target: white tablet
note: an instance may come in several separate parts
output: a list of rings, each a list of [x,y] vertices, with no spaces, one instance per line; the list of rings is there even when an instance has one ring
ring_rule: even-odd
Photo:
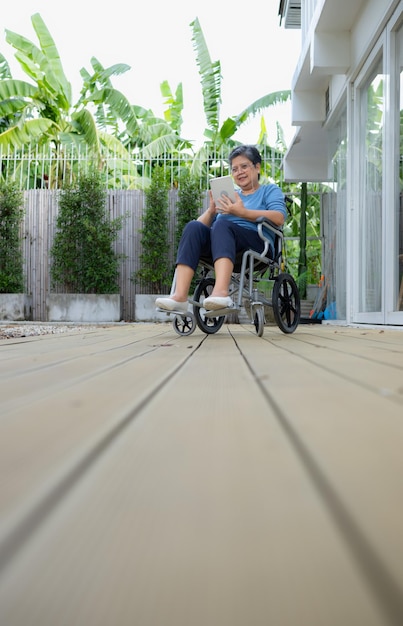
[[[228,196],[234,203],[236,199],[236,194],[234,184],[231,176],[223,176],[215,178],[210,180],[210,186],[215,204],[223,196]]]

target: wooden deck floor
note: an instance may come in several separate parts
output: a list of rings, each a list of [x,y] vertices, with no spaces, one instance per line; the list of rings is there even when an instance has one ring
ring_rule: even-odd
[[[170,324],[132,324],[59,335],[5,340],[0,343],[0,622],[1,626],[395,626],[403,625],[403,331],[301,325],[293,335],[284,335],[275,327],[266,328],[263,338],[258,338],[252,326],[224,325],[218,334],[207,336],[197,330],[191,337],[178,337]]]

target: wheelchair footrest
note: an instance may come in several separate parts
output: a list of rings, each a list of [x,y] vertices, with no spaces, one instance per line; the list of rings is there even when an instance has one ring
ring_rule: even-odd
[[[191,310],[185,311],[187,312],[176,310],[169,310],[158,307],[157,306],[156,311],[160,313],[164,313],[169,316],[170,315],[181,316],[182,318],[184,317],[188,317],[193,316],[193,312]]]
[[[233,313],[239,312],[241,310],[239,307],[235,306],[233,307],[226,307],[221,309],[207,310],[207,308],[204,314],[205,318],[209,318],[222,317],[228,314]]]

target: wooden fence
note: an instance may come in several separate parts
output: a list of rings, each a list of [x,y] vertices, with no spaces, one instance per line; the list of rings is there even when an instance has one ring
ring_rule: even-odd
[[[58,291],[51,286],[51,258],[50,254],[55,234],[60,191],[51,189],[33,189],[24,192],[25,216],[23,223],[23,244],[24,270],[26,282],[26,293],[32,296],[32,318],[36,321],[47,321],[47,295]],[[120,265],[119,288],[122,299],[122,319],[129,322],[135,320],[135,305],[136,293],[146,293],[146,285],[133,282],[133,276],[140,268],[142,218],[145,204],[145,193],[138,189],[128,190],[116,189],[107,191],[107,207],[111,219],[127,215],[114,246],[116,253],[124,257]],[[170,246],[169,261],[174,265],[176,221],[176,208],[178,197],[178,190],[172,187],[169,191],[169,242]],[[208,199],[206,191],[201,209],[203,212],[207,207]],[[288,254],[288,262],[292,260]]]
[[[26,292],[32,296],[32,316],[35,321],[47,321],[46,299],[51,290],[51,280],[50,271],[51,263],[50,252],[55,234],[58,206],[59,190],[42,190],[29,190],[24,192],[25,216],[23,227],[24,242],[23,246],[26,283]],[[112,219],[123,215],[127,216],[115,244],[115,251],[125,257],[120,266],[119,284],[122,301],[122,319],[126,321],[135,321],[135,302],[136,292],[141,293],[142,285],[135,285],[132,275],[140,269],[139,259],[142,251],[140,230],[142,226],[142,218],[144,206],[144,192],[139,190],[112,190],[107,193],[109,214]],[[170,260],[174,264],[174,242],[176,226],[176,206],[178,191],[173,189],[169,191],[169,211],[170,219],[169,226]]]

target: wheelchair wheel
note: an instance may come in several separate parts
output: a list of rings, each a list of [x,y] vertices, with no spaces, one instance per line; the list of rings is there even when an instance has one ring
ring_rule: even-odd
[[[297,286],[292,276],[286,273],[281,273],[276,279],[273,287],[272,300],[273,311],[275,320],[282,332],[287,333],[293,333],[299,324],[300,316],[300,298]]]
[[[208,334],[214,334],[221,328],[225,320],[225,316],[219,317],[205,317],[205,309],[201,306],[193,305],[193,310],[197,325],[204,332]],[[210,295],[213,289],[215,282],[214,278],[203,278],[195,289],[194,300],[199,302],[202,304],[203,300]]]
[[[255,310],[254,315],[253,322],[258,336],[261,337],[263,336],[264,328],[265,317],[264,316],[264,310],[263,306],[257,306]]]
[[[188,336],[192,334],[196,328],[196,323],[195,316],[191,313],[183,315],[175,315],[173,322],[173,328],[179,335],[184,336]]]

